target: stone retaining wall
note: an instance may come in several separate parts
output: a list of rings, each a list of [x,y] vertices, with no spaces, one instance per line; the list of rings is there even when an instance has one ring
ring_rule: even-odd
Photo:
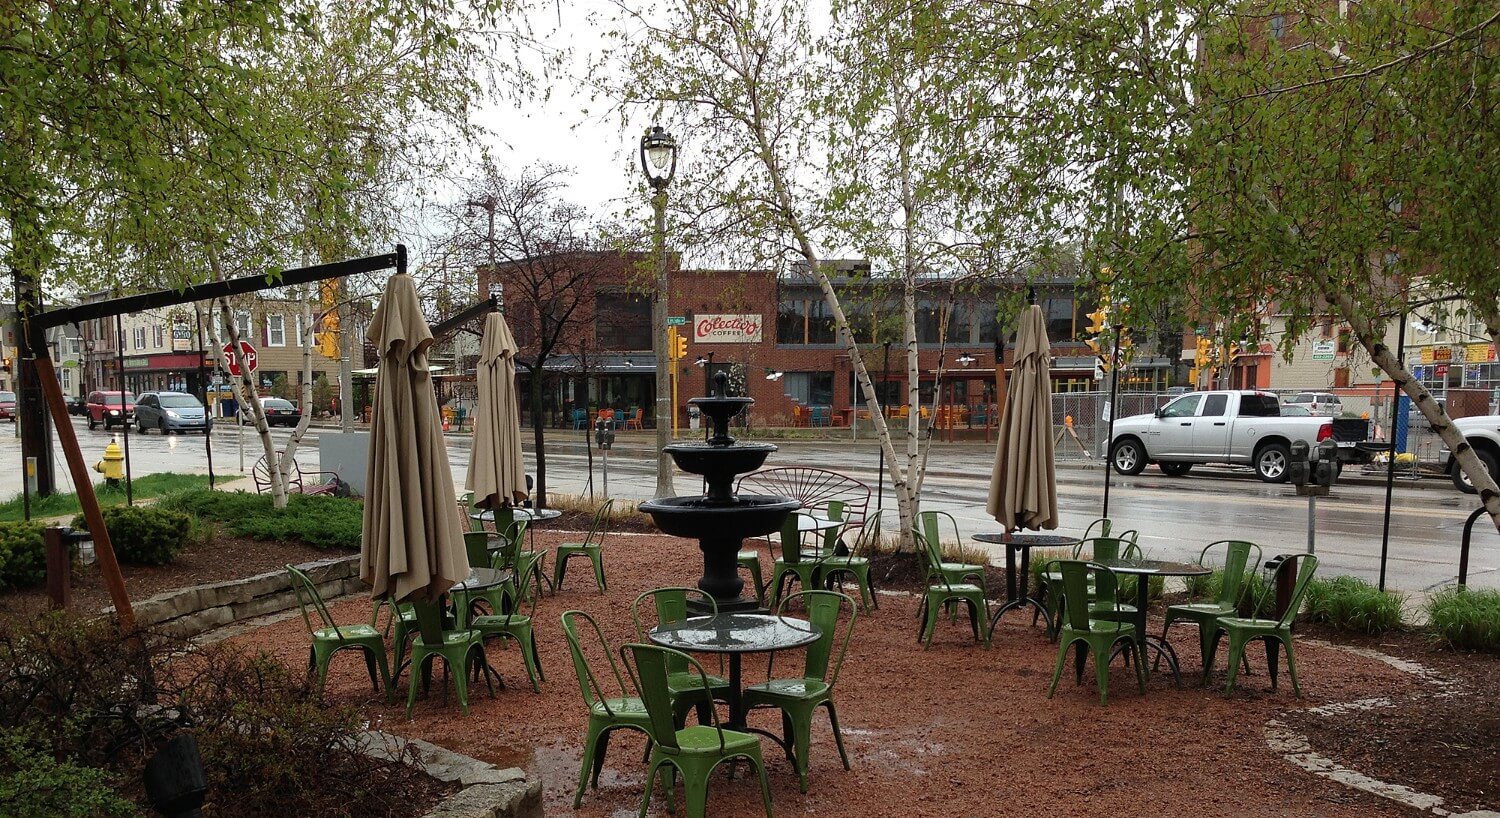
[[[138,624],[158,629],[169,635],[186,638],[235,622],[295,608],[298,603],[288,573],[283,569],[241,579],[198,585],[169,591],[133,604]],[[325,600],[368,590],[358,575],[358,555],[304,563],[296,566],[308,575]],[[113,613],[112,606],[104,612]]]
[[[392,760],[405,755],[408,750],[415,750],[416,764],[437,780],[458,784],[461,789],[438,804],[425,818],[543,818],[542,786],[540,779],[527,777],[521,768],[501,768],[419,739],[408,739],[377,731],[369,731],[365,736],[365,752]]]

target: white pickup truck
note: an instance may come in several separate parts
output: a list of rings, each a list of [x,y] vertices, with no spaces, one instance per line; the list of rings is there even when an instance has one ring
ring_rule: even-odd
[[[1465,418],[1454,421],[1454,425],[1474,449],[1481,462],[1491,475],[1500,475],[1500,431],[1500,416],[1490,415]],[[1445,450],[1446,459],[1445,466],[1456,488],[1467,493],[1476,493],[1475,488],[1469,478],[1459,466],[1457,460]]]
[[[1197,463],[1225,463],[1252,466],[1263,482],[1284,482],[1288,477],[1291,442],[1301,440],[1314,448],[1323,439],[1335,437],[1335,420],[1322,417],[1281,417],[1279,400],[1275,394],[1253,391],[1212,391],[1186,393],[1149,414],[1123,418],[1115,422],[1109,453],[1111,464],[1120,475],[1138,475],[1150,463],[1156,463],[1167,476],[1184,476]],[[1367,460],[1369,455],[1353,445],[1366,437],[1356,429],[1363,421],[1349,419],[1350,432],[1336,437],[1342,462]]]

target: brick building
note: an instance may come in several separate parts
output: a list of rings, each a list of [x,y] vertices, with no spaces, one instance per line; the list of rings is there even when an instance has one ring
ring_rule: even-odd
[[[687,355],[677,364],[679,424],[687,422],[686,400],[703,393],[714,372],[728,373],[734,390],[756,398],[753,422],[789,426],[806,407],[826,407],[838,418],[865,403],[856,386],[850,357],[835,335],[833,320],[814,277],[804,274],[777,274],[768,270],[680,270],[675,257],[669,262],[668,314],[681,320]],[[572,422],[577,409],[589,412],[606,405],[630,413],[639,408],[646,426],[653,425],[655,373],[650,330],[650,298],[641,283],[651,281],[645,254],[575,254],[576,262],[599,265],[590,291],[569,296],[581,299],[569,347],[546,365],[545,422],[555,426]],[[946,288],[927,287],[920,295],[916,316],[922,405],[931,405],[934,389],[941,389],[939,402],[977,411],[994,400],[998,286],[946,298]],[[884,404],[895,407],[905,401],[906,375],[900,335],[899,304],[862,260],[828,261],[830,272]],[[1054,390],[1084,391],[1098,388],[1091,353],[1078,339],[1095,305],[1076,293],[1072,278],[1036,281],[1037,299],[1046,312],[1053,349]],[[479,271],[479,294],[489,293],[492,284],[505,292],[507,315],[521,350],[522,371],[535,337],[536,307],[521,297],[510,265]],[[1133,377],[1146,381],[1140,389],[1165,385],[1170,360],[1145,358],[1133,366]],[[940,344],[944,340],[945,371],[940,384],[936,376]],[[523,415],[531,373],[520,372]],[[1010,366],[1012,350],[1007,336],[1004,364]],[[885,367],[885,342],[891,341],[889,371]]]

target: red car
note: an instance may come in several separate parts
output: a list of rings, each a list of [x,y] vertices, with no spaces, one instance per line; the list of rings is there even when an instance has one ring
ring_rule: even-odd
[[[15,393],[10,391],[0,391],[0,419],[9,419],[12,423],[16,422],[16,411],[17,397]]]
[[[115,391],[94,391],[87,397],[87,407],[88,429],[93,430],[101,423],[107,431],[109,427],[117,425],[126,426],[133,416],[134,411],[135,397],[134,393]]]

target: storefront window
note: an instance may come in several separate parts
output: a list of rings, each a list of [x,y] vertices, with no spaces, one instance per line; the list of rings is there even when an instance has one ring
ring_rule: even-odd
[[[837,341],[835,329],[837,324],[825,300],[820,299],[808,301],[808,319],[807,344],[831,344]]]
[[[1074,298],[1070,295],[1057,294],[1049,297],[1046,302],[1045,313],[1048,337],[1052,342],[1072,341],[1075,336],[1074,321]]]
[[[793,400],[805,406],[822,406],[831,405],[833,401],[833,372],[787,372],[783,380],[785,394]]]
[[[801,344],[806,343],[805,332],[806,310],[806,301],[800,298],[781,299],[778,305],[777,330],[777,342],[783,344]]]
[[[651,334],[651,301],[645,295],[626,293],[599,293],[596,298],[595,332],[600,349],[622,351],[652,349]]]

